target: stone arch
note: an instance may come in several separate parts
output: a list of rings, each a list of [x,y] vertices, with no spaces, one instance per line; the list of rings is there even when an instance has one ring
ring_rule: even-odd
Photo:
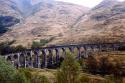
[[[32,67],[33,66],[32,59],[32,52],[30,51],[25,51],[25,57],[26,63],[26,67]]]
[[[48,60],[47,67],[52,68],[53,64],[53,49],[48,49],[49,55]]]
[[[40,68],[41,66],[40,53],[40,49],[35,49],[34,52],[34,56],[35,54],[34,59],[35,57],[34,65],[36,68]]]
[[[81,57],[81,46],[77,46],[76,49],[77,47],[77,59],[79,59],[80,61]]]
[[[55,48],[56,56],[56,65],[58,65],[60,61],[60,53],[58,52],[60,52],[59,48]]]
[[[95,52],[99,51],[99,46],[97,45],[93,45],[93,51]]]
[[[11,62],[12,60],[12,56],[10,55],[9,54],[6,58],[6,60]]]
[[[80,50],[81,56],[81,58],[85,58],[85,57],[87,54],[87,50],[86,46],[81,46]]]
[[[18,68],[19,64],[18,66],[19,62],[19,58],[18,60],[19,56],[18,58],[18,53],[14,54],[13,55],[13,63],[16,68]]]
[[[74,52],[74,48],[75,47],[72,46],[68,47],[68,48],[71,54],[75,53]]]
[[[43,49],[41,50],[42,54],[42,62],[41,67],[47,67],[47,58],[46,49]]]
[[[62,57],[65,58],[66,56],[66,48],[62,47],[64,48],[60,48],[62,49]]]
[[[26,62],[25,55],[26,54],[22,53],[21,52],[19,60],[20,64],[20,67],[26,67]]]

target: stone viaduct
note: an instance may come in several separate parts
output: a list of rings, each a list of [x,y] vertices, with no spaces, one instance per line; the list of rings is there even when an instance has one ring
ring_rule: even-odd
[[[66,53],[67,51],[71,53],[72,55],[76,57],[76,59],[86,58],[88,57],[90,52],[92,53],[92,52],[109,51],[113,51],[118,50],[119,47],[124,45],[124,43],[105,43],[101,44],[87,44],[71,45],[53,46],[45,47],[38,49],[29,49],[22,52],[14,53],[9,54],[4,56],[4,58],[8,61],[10,61],[16,68],[23,67],[25,68],[28,67],[34,68],[32,67],[39,68],[44,68],[58,66],[60,62],[64,59],[65,59]]]

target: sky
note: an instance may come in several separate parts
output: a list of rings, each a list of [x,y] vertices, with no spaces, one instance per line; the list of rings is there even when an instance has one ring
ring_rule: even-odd
[[[69,2],[81,5],[92,8],[93,7],[100,3],[100,2],[104,0],[56,0],[59,1]],[[121,1],[125,1],[123,0],[118,0]]]

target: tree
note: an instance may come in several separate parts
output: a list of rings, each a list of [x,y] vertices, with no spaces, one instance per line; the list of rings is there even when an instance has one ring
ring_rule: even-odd
[[[80,64],[74,60],[76,59],[72,57],[71,54],[67,54],[67,57],[66,55],[65,59],[62,64],[60,69],[58,70],[57,75],[57,83],[77,83],[77,80],[79,76],[80,72]]]
[[[18,72],[17,70],[8,63],[2,58],[0,56],[0,83],[27,83],[27,80],[24,75],[23,75],[19,73]]]

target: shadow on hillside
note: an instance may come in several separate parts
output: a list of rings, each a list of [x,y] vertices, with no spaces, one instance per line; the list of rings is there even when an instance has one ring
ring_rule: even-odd
[[[0,36],[7,32],[9,29],[8,27],[10,27],[20,22],[20,20],[14,17],[10,16],[0,16]]]

